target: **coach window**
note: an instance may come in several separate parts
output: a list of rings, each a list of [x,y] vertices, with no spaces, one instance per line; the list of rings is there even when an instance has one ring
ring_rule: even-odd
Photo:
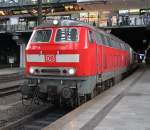
[[[107,45],[111,47],[112,47],[112,43],[109,37],[106,37],[107,41]]]
[[[129,47],[125,42],[124,46],[125,44],[125,49],[129,52],[130,51]]]
[[[101,34],[101,36],[102,40],[105,45],[109,46],[109,44],[105,35],[103,34]]]
[[[125,50],[125,48],[124,43],[120,43],[122,49]]]
[[[101,35],[98,33],[94,31],[94,34],[96,38],[96,43],[98,44],[102,44],[103,43],[102,40]]]
[[[94,40],[92,31],[88,31],[88,38],[90,43],[94,43]]]
[[[116,41],[116,47],[120,49],[121,49],[121,45],[120,45],[119,41]]]
[[[117,48],[116,45],[115,41],[113,41],[115,40],[111,38],[112,43],[112,47]]]
[[[112,43],[109,37],[107,35],[106,40],[107,38],[107,44],[111,47],[112,47]]]
[[[118,41],[116,39],[112,39],[112,44],[114,48],[116,48],[120,49],[120,45]]]

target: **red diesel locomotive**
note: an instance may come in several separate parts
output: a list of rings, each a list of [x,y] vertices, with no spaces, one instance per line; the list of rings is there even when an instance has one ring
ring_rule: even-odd
[[[42,25],[35,28],[32,35],[26,48],[26,74],[28,81],[27,85],[23,86],[22,93],[27,97],[34,97],[35,95],[40,99],[46,100],[51,102],[60,104],[65,103],[70,103],[71,105],[75,105],[79,104],[83,100],[94,97],[98,90],[104,86],[111,86],[116,81],[125,73],[131,68],[134,63],[134,53],[131,47],[127,44],[114,36],[94,27],[82,22],[71,20],[54,20],[45,23]]]

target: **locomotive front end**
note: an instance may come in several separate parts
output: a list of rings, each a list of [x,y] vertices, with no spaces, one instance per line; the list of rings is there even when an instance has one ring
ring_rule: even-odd
[[[84,90],[78,89],[78,85],[79,87],[82,81],[84,85],[87,78],[89,73],[86,69],[89,65],[87,64],[85,59],[84,59],[87,54],[85,43],[85,37],[84,39],[85,30],[80,27],[76,26],[58,26],[54,25],[56,26],[37,27],[33,32],[26,49],[26,73],[28,80],[28,84],[25,91],[23,88],[23,93],[26,95],[30,94],[29,97],[34,97],[34,91],[38,91],[38,98],[44,100],[48,100],[53,103],[57,103],[62,104],[62,102],[66,101],[74,105],[78,102],[76,99],[79,92]],[[80,37],[82,33],[82,38]],[[86,63],[86,68],[85,66]]]

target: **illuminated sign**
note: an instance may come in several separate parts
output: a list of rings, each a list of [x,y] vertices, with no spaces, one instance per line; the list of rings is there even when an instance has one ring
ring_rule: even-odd
[[[16,15],[24,14],[28,14],[29,13],[28,10],[13,10],[13,14]]]
[[[146,9],[140,9],[140,13],[141,15],[146,13],[150,13],[150,8]]]
[[[1,16],[5,15],[4,11],[0,11],[0,16]]]
[[[20,10],[14,10],[13,13],[14,15],[18,15],[22,13],[21,12]]]
[[[139,13],[140,11],[140,9],[130,9],[129,12],[132,13]]]
[[[28,12],[28,10],[21,10],[22,15],[23,14],[27,14]]]
[[[87,2],[92,2],[90,3],[95,2],[93,3],[97,2],[102,3],[106,3],[108,1],[106,0],[98,0],[100,1],[96,0],[77,0],[78,3],[80,3],[84,2],[82,3]]]
[[[129,10],[119,10],[119,14],[128,14]]]
[[[19,17],[10,17],[10,25],[13,25],[18,24],[19,19],[17,18]]]
[[[96,0],[77,0],[77,2],[91,2]]]
[[[44,3],[65,3],[76,2],[76,0],[46,0],[48,1]]]

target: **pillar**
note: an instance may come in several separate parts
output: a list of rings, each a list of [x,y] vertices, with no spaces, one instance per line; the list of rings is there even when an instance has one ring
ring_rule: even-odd
[[[20,44],[20,68],[25,68],[25,44]]]
[[[42,0],[38,0],[38,24],[39,26],[42,22]]]

